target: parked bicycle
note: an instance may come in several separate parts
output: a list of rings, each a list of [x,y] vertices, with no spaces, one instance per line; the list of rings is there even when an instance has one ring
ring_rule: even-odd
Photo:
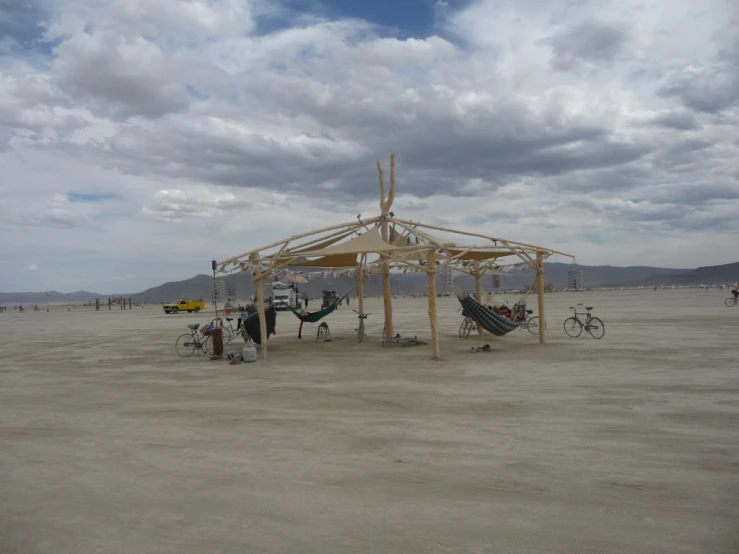
[[[228,344],[236,337],[242,334],[242,331],[234,327],[232,323],[234,319],[230,317],[221,318],[213,319],[211,323],[212,326],[218,326],[222,329],[222,333],[223,341],[224,345]]]
[[[461,307],[457,311],[462,311],[463,320],[462,321],[459,328],[458,335],[461,338],[466,338],[474,331],[475,333],[478,329],[478,325]],[[483,332],[487,333],[486,331]]]
[[[728,307],[733,307],[739,305],[739,297],[733,295],[731,296],[725,300],[725,305]]]
[[[538,336],[539,332],[540,319],[539,316],[532,316],[533,310],[529,310],[525,310],[524,318],[520,326],[520,328],[528,330],[532,335]]]
[[[189,333],[184,333],[177,338],[175,345],[175,352],[181,357],[189,357],[197,351],[199,353],[203,352],[209,355],[213,355],[213,345],[211,336],[208,332],[201,338],[199,332],[200,324],[188,324]]]
[[[360,343],[362,342],[365,335],[365,321],[371,313],[362,313],[356,310],[351,310],[358,314],[359,323],[357,330],[357,342]]]
[[[582,334],[583,329],[594,338],[599,339],[603,337],[605,333],[605,326],[600,318],[592,316],[591,311],[595,308],[591,307],[585,307],[586,313],[578,313],[576,307],[570,307],[574,315],[566,319],[564,323],[564,329],[567,335],[571,337],[578,337]],[[585,321],[581,320],[579,316],[585,316]],[[582,304],[577,305],[582,307]]]

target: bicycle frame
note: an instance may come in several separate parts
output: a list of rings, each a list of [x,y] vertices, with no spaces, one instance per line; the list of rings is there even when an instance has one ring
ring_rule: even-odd
[[[351,310],[358,315],[359,322],[357,332],[357,339],[358,343],[361,343],[364,337],[365,333],[365,321],[371,313],[362,313],[356,310]]]
[[[591,318],[593,317],[590,311],[582,312],[578,313],[575,308],[570,308],[573,312],[573,317],[581,327],[586,327],[589,323]],[[586,316],[585,323],[577,316],[581,316],[579,315]]]

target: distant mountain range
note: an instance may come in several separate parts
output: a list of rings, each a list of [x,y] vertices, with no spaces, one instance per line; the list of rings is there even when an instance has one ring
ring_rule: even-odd
[[[708,285],[731,284],[739,282],[739,262],[729,264],[689,269],[672,269],[643,266],[622,267],[604,266],[577,266],[582,273],[585,288],[632,286]],[[184,297],[210,299],[212,295],[212,276],[202,274],[186,280],[166,283],[144,291],[124,295],[133,297],[134,301],[151,303],[171,301]],[[0,293],[0,304],[36,304],[69,302],[78,303],[92,301],[96,298],[107,299],[109,295],[83,291],[67,293],[50,291],[36,292]],[[341,294],[355,289],[355,282],[347,277],[321,277],[299,285],[300,293],[319,298],[323,289],[332,289]],[[394,293],[400,295],[425,294],[427,285],[425,273],[392,273],[391,280]],[[234,291],[237,298],[245,299],[255,292],[254,286],[249,275],[235,274],[217,278]],[[545,281],[559,288],[566,287],[572,265],[561,263],[545,263]],[[534,271],[530,269],[504,274],[502,286],[506,289],[519,289],[535,280]],[[381,281],[378,275],[365,282],[365,296],[381,296]],[[474,281],[468,275],[455,278],[455,286],[469,291],[474,288]],[[486,275],[482,286],[487,290],[492,287],[492,278]],[[443,291],[444,284],[437,282],[437,290]]]

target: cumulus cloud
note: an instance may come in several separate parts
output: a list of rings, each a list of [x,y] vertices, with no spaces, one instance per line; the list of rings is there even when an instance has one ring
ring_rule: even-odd
[[[677,240],[696,247],[664,259],[665,264],[694,265],[734,261],[717,257],[722,248],[700,249],[701,242],[721,243],[739,224],[732,216],[739,202],[739,132],[739,24],[731,1],[709,0],[701,7],[688,0],[573,2],[566,0],[475,0],[462,6],[439,5],[434,29],[412,35],[351,16],[293,13],[291,2],[252,0],[58,0],[52,3],[28,3],[28,9],[2,12],[9,39],[0,50],[0,158],[4,171],[0,188],[2,232],[24,231],[10,254],[31,264],[43,256],[45,270],[64,259],[90,265],[101,280],[123,272],[100,269],[114,266],[109,250],[149,269],[125,273],[151,276],[153,285],[186,254],[204,259],[226,256],[285,235],[378,210],[375,161],[397,152],[399,185],[396,213],[510,236],[573,251],[583,263],[628,263],[645,230],[660,255]],[[611,239],[608,251],[572,230],[590,228]],[[220,232],[218,256],[204,236]],[[201,268],[183,266],[183,277]]]
[[[220,192],[214,193],[204,189],[184,191],[178,189],[158,190],[154,195],[151,203],[143,208],[142,212],[147,215],[166,220],[177,221],[194,217],[201,218],[209,218],[223,215],[229,212],[235,212],[247,209],[251,204],[244,198],[239,198],[231,192]]]
[[[587,21],[559,31],[544,41],[552,47],[552,55],[551,64],[554,69],[561,71],[569,71],[581,69],[602,69],[612,65],[623,50],[627,41],[627,30],[624,25],[594,21]]]

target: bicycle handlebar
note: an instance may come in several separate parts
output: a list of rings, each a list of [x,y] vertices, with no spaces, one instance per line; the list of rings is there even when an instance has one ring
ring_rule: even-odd
[[[364,316],[371,315],[371,313],[362,313],[356,310],[352,310],[353,312],[358,314],[360,316]]]

